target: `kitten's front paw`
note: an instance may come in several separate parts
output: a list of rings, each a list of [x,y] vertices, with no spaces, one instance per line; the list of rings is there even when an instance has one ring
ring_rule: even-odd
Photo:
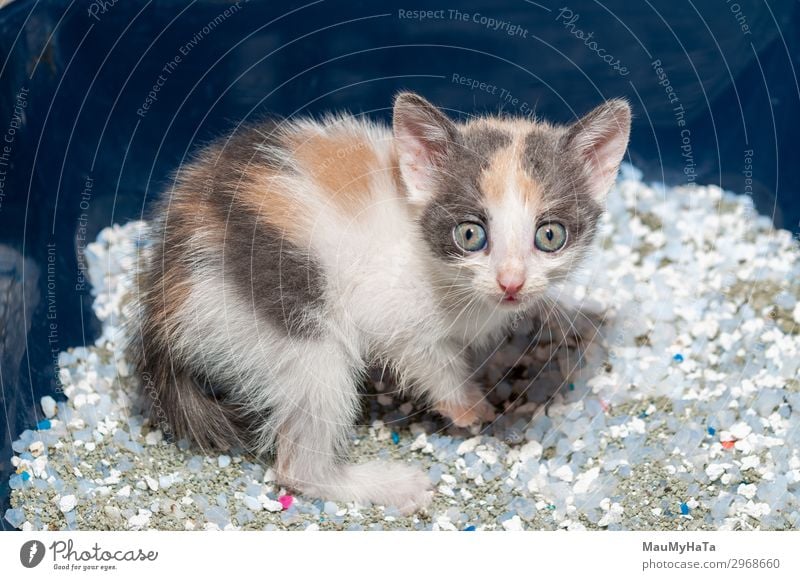
[[[465,399],[462,403],[441,402],[435,406],[436,411],[442,415],[452,420],[453,424],[459,427],[468,427],[474,424],[493,421],[496,416],[494,408],[479,387],[476,386],[470,389]]]
[[[402,515],[409,515],[418,511],[424,508],[430,503],[433,498],[433,492],[430,490],[431,486],[431,481],[426,473],[415,468],[406,468],[406,466],[401,466],[407,470],[405,479],[398,480],[397,488],[393,493],[394,496],[391,501],[386,503],[394,504]]]
[[[426,473],[415,467],[403,463],[395,462],[374,461],[349,467],[350,475],[354,484],[355,498],[360,499],[365,499],[377,504],[396,507],[404,516],[418,511],[428,505],[432,499],[433,494],[430,490],[432,484]]]

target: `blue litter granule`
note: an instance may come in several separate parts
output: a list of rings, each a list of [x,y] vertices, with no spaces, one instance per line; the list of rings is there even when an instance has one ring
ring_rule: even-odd
[[[682,354],[678,353],[677,353],[673,356],[673,360],[679,363],[684,361],[684,358]]]
[[[25,516],[23,510],[19,508],[14,509],[8,509],[5,513],[5,519],[15,528],[19,528],[25,521]]]
[[[400,438],[399,434],[396,432],[392,432],[391,434],[391,438],[393,442],[395,445],[399,444]]]
[[[476,527],[473,525],[469,525],[465,527],[463,531],[476,531]]]
[[[37,424],[37,429],[40,430],[47,430],[51,428],[51,423],[49,419],[44,419]]]
[[[707,429],[708,434],[712,436],[715,435],[716,431],[717,430],[713,427],[710,427],[710,425]]]
[[[24,481],[28,481],[30,479],[30,475],[27,471],[23,471],[20,475],[22,480]]]
[[[688,515],[690,511],[690,509],[686,502],[680,504],[680,510],[682,515]]]
[[[570,391],[574,391],[575,389],[575,384],[573,383],[569,383],[568,387]]]

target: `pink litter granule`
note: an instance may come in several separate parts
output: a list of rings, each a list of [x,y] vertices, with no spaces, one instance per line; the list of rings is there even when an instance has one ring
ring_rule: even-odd
[[[293,503],[294,499],[293,496],[289,495],[283,495],[278,498],[279,502],[282,506],[284,510],[289,509]]]

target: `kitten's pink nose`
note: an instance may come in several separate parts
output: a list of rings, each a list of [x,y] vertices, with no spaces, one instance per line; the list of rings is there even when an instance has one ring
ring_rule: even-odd
[[[505,294],[512,297],[520,291],[524,284],[524,279],[515,274],[510,274],[502,273],[498,275],[497,280],[498,284]]]

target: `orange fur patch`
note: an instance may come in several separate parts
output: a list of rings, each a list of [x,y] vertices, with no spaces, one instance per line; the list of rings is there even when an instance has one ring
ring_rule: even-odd
[[[279,175],[269,169],[259,168],[252,171],[249,175],[249,181],[243,183],[240,194],[241,200],[255,211],[259,218],[270,225],[287,238],[297,244],[304,245],[307,240],[307,230],[303,218],[308,212],[303,206],[302,202],[283,186],[278,179]]]
[[[521,144],[516,143],[519,138],[515,138],[515,142],[511,145],[498,151],[491,160],[487,168],[483,171],[480,182],[480,186],[488,202],[499,204],[508,193],[510,188],[519,191],[527,203],[532,206],[536,206],[542,197],[541,185],[526,172],[519,157],[522,150]]]
[[[371,144],[364,138],[332,131],[331,134],[298,135],[293,148],[296,159],[301,168],[311,176],[330,197],[337,207],[349,213],[355,213],[367,203],[371,193],[370,188],[372,173],[379,169],[380,165]]]
[[[211,225],[205,230],[199,226],[206,220],[217,221],[203,200],[215,194],[214,189],[221,182],[216,173],[223,171],[234,172],[239,178],[233,192],[234,205],[229,211],[236,212],[238,206],[244,206],[255,213],[259,218],[293,242],[302,245],[307,242],[307,229],[302,218],[309,214],[294,192],[288,189],[280,171],[264,165],[256,155],[250,159],[242,159],[231,157],[229,152],[215,148],[204,151],[205,163],[198,165],[189,165],[182,169],[180,188],[185,192],[191,187],[199,190],[197,196],[177,196],[182,202],[188,215],[195,215],[197,229],[210,236],[220,234],[217,239],[208,242],[221,244],[224,229]]]

